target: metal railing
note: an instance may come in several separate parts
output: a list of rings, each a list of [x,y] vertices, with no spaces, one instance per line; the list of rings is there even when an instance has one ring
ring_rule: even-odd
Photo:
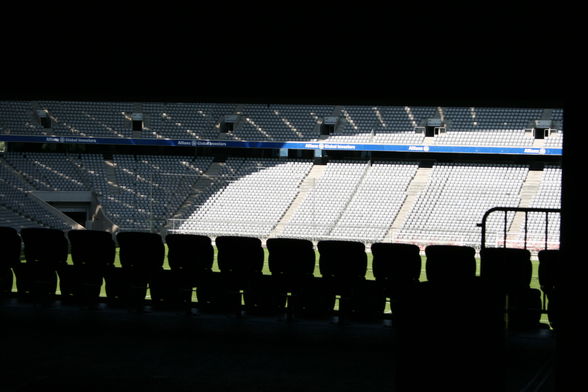
[[[503,241],[503,247],[507,248],[507,238],[509,233],[508,226],[508,212],[520,212],[524,213],[524,225],[523,236],[524,234],[523,243],[524,249],[527,249],[529,234],[529,229],[528,225],[529,221],[529,213],[545,213],[545,219],[544,244],[544,249],[548,249],[549,227],[549,214],[554,213],[561,214],[561,209],[553,208],[541,208],[507,207],[494,207],[485,212],[482,219],[482,222],[477,225],[481,228],[481,249],[486,248],[487,229],[486,225],[488,217],[493,213],[498,212],[504,212]]]
[[[545,221],[543,241],[543,249],[549,249],[549,244],[559,245],[559,237],[557,243],[549,242],[549,214],[561,214],[561,209],[551,208],[534,208],[512,207],[494,207],[489,210],[483,215],[482,222],[477,225],[482,229],[481,238],[481,249],[486,248],[487,230],[486,225],[488,217],[493,213],[498,212],[504,212],[504,217],[503,238],[502,245],[503,249],[507,247],[507,242],[512,245],[515,242],[522,243],[523,249],[529,249],[529,229],[528,225],[529,221],[529,213],[540,213],[545,214]],[[508,222],[507,218],[508,212],[524,213],[524,223],[523,240],[521,241],[507,241],[507,237],[509,233],[508,228]],[[545,315],[547,312],[547,308],[548,300],[545,292],[542,290],[541,311]],[[533,241],[533,244],[539,244],[539,241]]]

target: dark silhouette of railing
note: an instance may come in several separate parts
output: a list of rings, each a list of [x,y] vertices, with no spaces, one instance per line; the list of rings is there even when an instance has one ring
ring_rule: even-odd
[[[551,213],[561,214],[561,209],[551,208],[533,208],[511,207],[494,207],[485,212],[482,219],[482,222],[477,225],[482,229],[481,238],[481,254],[487,250],[486,245],[486,240],[487,230],[486,225],[488,217],[494,212],[504,212],[503,243],[503,248],[511,252],[517,250],[513,249],[507,249],[508,223],[508,212],[524,212],[524,235],[523,246],[526,251],[528,247],[528,229],[529,213],[541,213],[545,214],[544,245],[544,250],[538,252],[539,261],[540,263],[539,270],[542,271],[547,269],[545,261],[541,259],[549,257],[548,252],[555,252],[559,254],[557,250],[548,251],[549,215]],[[541,303],[541,313],[548,313],[547,288],[545,283],[547,272],[540,272],[539,279],[543,296]]]
[[[525,214],[524,223],[524,249],[527,249],[528,237],[529,229],[528,231],[529,216],[529,212],[544,213],[545,215],[544,249],[548,249],[549,213],[561,213],[561,209],[553,208],[537,208],[515,207],[494,207],[485,212],[482,219],[482,222],[477,225],[481,228],[481,249],[486,248],[486,238],[487,230],[486,225],[488,216],[496,211],[504,212],[503,243],[503,247],[507,248],[508,224],[508,212],[522,212]]]

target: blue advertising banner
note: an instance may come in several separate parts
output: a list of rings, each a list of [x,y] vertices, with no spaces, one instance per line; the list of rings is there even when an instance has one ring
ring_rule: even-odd
[[[562,148],[481,147],[477,146],[454,146],[366,144],[316,142],[293,142],[235,141],[180,139],[99,138],[73,137],[39,136],[0,135],[0,141],[9,142],[79,144],[157,146],[182,147],[240,148],[275,149],[321,150],[358,151],[405,152],[477,154],[543,155],[555,156],[562,155]]]

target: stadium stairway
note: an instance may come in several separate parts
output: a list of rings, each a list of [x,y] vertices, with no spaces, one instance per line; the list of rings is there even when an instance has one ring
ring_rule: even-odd
[[[544,170],[529,170],[527,177],[520,190],[520,202],[519,207],[523,208],[530,207],[533,200],[538,191],[543,179]],[[525,212],[516,212],[507,236],[507,241],[516,240],[520,237],[520,233],[524,230],[523,224],[524,226]]]
[[[224,162],[213,162],[206,171],[196,182],[193,187],[190,195],[186,199],[173,216],[174,219],[185,219],[194,209],[194,201],[213,184],[215,180],[223,170],[226,165]]]
[[[406,192],[407,196],[395,219],[392,224],[390,229],[384,238],[384,242],[390,242],[395,241],[402,227],[403,227],[419,196],[428,185],[432,172],[432,168],[428,167],[419,167],[413,179],[407,188]]]
[[[30,192],[27,197],[29,197],[37,202],[41,206],[49,213],[53,215],[57,218],[64,222],[65,225],[69,226],[70,229],[83,229],[84,227],[63,213],[61,211],[45,201],[41,198],[34,192]]]
[[[545,145],[545,139],[535,139],[533,142],[533,148],[543,148]]]
[[[279,237],[282,233],[296,211],[302,202],[320,179],[323,175],[327,167],[326,165],[316,165],[315,163],[299,187],[299,193],[292,202],[280,221],[276,226],[270,235],[270,238]]]
[[[328,233],[332,235],[335,229],[340,222],[342,217],[344,216],[345,212],[349,207],[363,183],[370,168],[372,162],[368,162],[364,167],[363,171],[360,178],[356,183],[352,192],[346,202],[344,207],[339,214],[332,227],[330,229]]]

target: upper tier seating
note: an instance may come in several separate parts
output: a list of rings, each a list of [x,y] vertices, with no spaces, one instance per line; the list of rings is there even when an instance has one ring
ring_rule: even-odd
[[[124,138],[189,139],[213,139],[247,141],[311,141],[324,140],[330,142],[392,144],[423,144],[425,140],[424,126],[433,118],[444,123],[446,131],[434,137],[431,143],[437,145],[513,147],[532,147],[534,140],[533,133],[524,131],[533,127],[535,120],[551,119],[556,131],[545,139],[545,148],[561,148],[561,138],[562,110],[554,109],[547,112],[542,109],[528,108],[484,108],[450,107],[325,105],[206,103],[161,103],[29,101],[17,102],[0,101],[0,133],[15,135]],[[321,136],[320,127],[328,116],[338,119],[335,133]],[[221,126],[228,116],[232,117],[232,130],[226,130]],[[132,123],[138,119],[142,122],[138,128]],[[46,121],[42,121],[40,116],[46,116]]]

